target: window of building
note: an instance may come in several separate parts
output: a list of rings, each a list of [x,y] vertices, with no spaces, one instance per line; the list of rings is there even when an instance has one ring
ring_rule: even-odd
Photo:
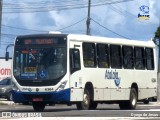
[[[153,70],[154,68],[154,59],[153,55],[154,57],[153,53],[153,49],[151,48],[147,48],[145,49],[146,59],[146,68],[149,70]]]
[[[123,65],[124,69],[133,69],[134,68],[134,64],[133,53],[133,48],[130,46],[124,46],[122,47],[123,57]]]
[[[119,45],[110,45],[110,52],[111,66],[113,68],[122,68],[122,61],[121,50],[121,46]]]
[[[109,58],[108,45],[106,44],[97,44],[97,55],[98,67],[101,68],[108,68],[109,66]]]
[[[95,44],[93,43],[83,43],[83,58],[84,66],[87,67],[96,67],[96,57]]]
[[[144,48],[142,47],[135,47],[134,51],[135,63],[135,68],[137,69],[141,69],[139,70],[144,69],[145,69],[145,61],[144,52]]]

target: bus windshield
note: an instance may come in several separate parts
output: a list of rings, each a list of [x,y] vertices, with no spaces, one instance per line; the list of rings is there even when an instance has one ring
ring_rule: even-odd
[[[13,74],[14,76],[21,85],[33,85],[37,86],[39,81],[40,83],[41,81],[41,85],[52,85],[58,83],[62,77],[66,74],[67,66],[67,56],[66,44],[64,45],[48,45],[42,44],[44,45],[37,45],[33,44],[31,45],[19,45],[15,46],[14,57]]]

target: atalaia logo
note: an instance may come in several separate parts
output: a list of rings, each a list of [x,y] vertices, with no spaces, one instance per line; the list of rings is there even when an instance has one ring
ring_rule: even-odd
[[[105,79],[112,80],[114,80],[115,85],[118,87],[119,87],[121,80],[118,75],[118,72],[115,70],[106,70],[105,75]]]

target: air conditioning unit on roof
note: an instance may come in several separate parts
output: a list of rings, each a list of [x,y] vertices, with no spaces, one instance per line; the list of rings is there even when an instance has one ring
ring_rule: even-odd
[[[49,34],[61,34],[61,32],[57,31],[49,31]]]

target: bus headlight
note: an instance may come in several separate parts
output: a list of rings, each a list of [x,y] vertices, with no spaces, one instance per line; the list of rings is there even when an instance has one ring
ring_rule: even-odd
[[[64,89],[67,83],[67,81],[63,81],[65,82],[62,82],[60,86],[58,87],[56,91],[59,91]]]
[[[5,93],[7,89],[5,88],[1,88],[1,92],[4,93]]]

